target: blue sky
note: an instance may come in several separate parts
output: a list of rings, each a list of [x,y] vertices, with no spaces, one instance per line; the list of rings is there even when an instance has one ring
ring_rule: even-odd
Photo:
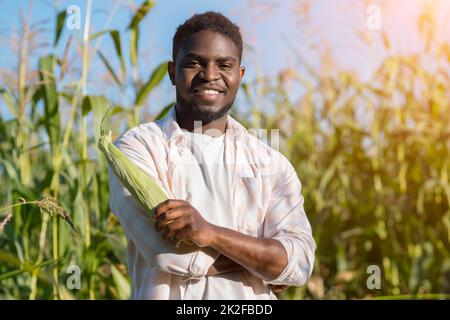
[[[246,45],[254,49],[244,51],[243,64],[247,66],[246,80],[254,79],[257,75],[272,76],[285,69],[292,68],[301,72],[297,59],[299,54],[314,67],[319,68],[325,58],[322,54],[328,47],[332,53],[336,69],[354,70],[363,77],[367,77],[387,54],[415,52],[419,47],[419,39],[416,31],[417,15],[426,3],[431,3],[438,16],[442,37],[450,36],[450,0],[370,0],[293,0],[289,1],[251,0],[210,1],[204,0],[157,0],[154,8],[141,24],[140,63],[139,73],[143,79],[147,78],[155,66],[171,57],[171,40],[177,26],[195,13],[211,10],[222,12],[241,27]],[[54,28],[55,13],[72,5],[80,5],[84,24],[85,0],[0,0],[0,68],[13,68],[16,60],[9,47],[10,33],[20,27],[19,14],[21,10],[27,16],[32,6],[32,22],[44,19],[50,19],[43,25],[50,31]],[[138,5],[141,0],[93,0],[91,33],[108,28],[124,31],[132,15],[130,4]],[[88,78],[88,94],[104,94],[115,96],[117,92],[105,92],[98,75],[105,70],[97,58],[91,66]],[[366,11],[368,4],[376,4],[381,8],[382,30],[368,30],[366,26],[367,15]],[[159,105],[174,99],[173,89],[166,79],[160,90],[153,94]],[[80,40],[82,36],[82,31],[66,29],[56,52],[61,53],[69,34],[73,33],[74,38]],[[111,41],[106,37],[92,44],[107,53],[113,52]],[[388,53],[382,45],[381,32],[388,34],[391,39],[392,48]],[[308,19],[304,19],[298,11],[302,3],[310,3]],[[371,46],[361,40],[361,32],[373,40]],[[110,55],[111,63],[118,68],[115,55]],[[49,42],[53,42],[53,32],[46,32],[52,38],[40,40]],[[127,39],[122,39],[122,45],[127,53]],[[39,50],[40,54],[53,49],[48,48]]]

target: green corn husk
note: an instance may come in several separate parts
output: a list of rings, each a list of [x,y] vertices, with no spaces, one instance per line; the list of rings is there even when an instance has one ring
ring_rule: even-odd
[[[168,199],[168,197],[164,191],[154,179],[148,174],[135,164],[120,151],[112,142],[111,131],[109,131],[107,135],[102,133],[99,139],[98,146],[116,175],[140,205],[147,212],[151,213],[156,206],[162,202]]]
[[[150,213],[152,218],[153,209],[168,198],[165,192],[153,178],[143,170],[135,164],[127,157],[112,143],[111,132],[105,125],[106,120],[109,116],[111,108],[110,108],[103,119],[100,126],[100,135],[98,143],[98,147],[105,157],[108,163],[124,186],[125,186],[138,203],[146,212]],[[186,239],[180,242],[182,245],[191,246],[192,249],[193,243]]]

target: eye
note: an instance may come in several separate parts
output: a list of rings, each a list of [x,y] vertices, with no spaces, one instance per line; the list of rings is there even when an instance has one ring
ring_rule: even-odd
[[[183,65],[186,67],[196,67],[200,65],[198,61],[188,61]]]
[[[229,64],[221,64],[220,67],[221,69],[228,70],[232,68],[233,67]]]

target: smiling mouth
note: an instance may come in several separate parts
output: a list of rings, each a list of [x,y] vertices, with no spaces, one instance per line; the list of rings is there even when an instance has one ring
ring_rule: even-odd
[[[193,94],[202,95],[218,95],[220,94],[224,92],[216,89],[195,89],[191,91]]]

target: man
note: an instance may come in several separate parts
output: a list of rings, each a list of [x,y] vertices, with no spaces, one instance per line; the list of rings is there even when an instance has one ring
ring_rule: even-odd
[[[116,146],[128,157],[158,181],[170,198],[156,207],[152,218],[138,206],[130,194],[110,170],[111,208],[123,227],[128,240],[127,255],[129,271],[132,278],[132,298],[137,299],[276,299],[275,290],[305,283],[311,274],[314,261],[315,244],[309,223],[304,211],[300,182],[293,167],[283,155],[257,139],[227,113],[232,106],[245,71],[241,64],[243,46],[239,28],[219,13],[209,12],[194,16],[178,27],[173,40],[173,61],[167,65],[172,84],[176,87],[176,104],[163,120],[143,124],[130,130],[116,141]]]

